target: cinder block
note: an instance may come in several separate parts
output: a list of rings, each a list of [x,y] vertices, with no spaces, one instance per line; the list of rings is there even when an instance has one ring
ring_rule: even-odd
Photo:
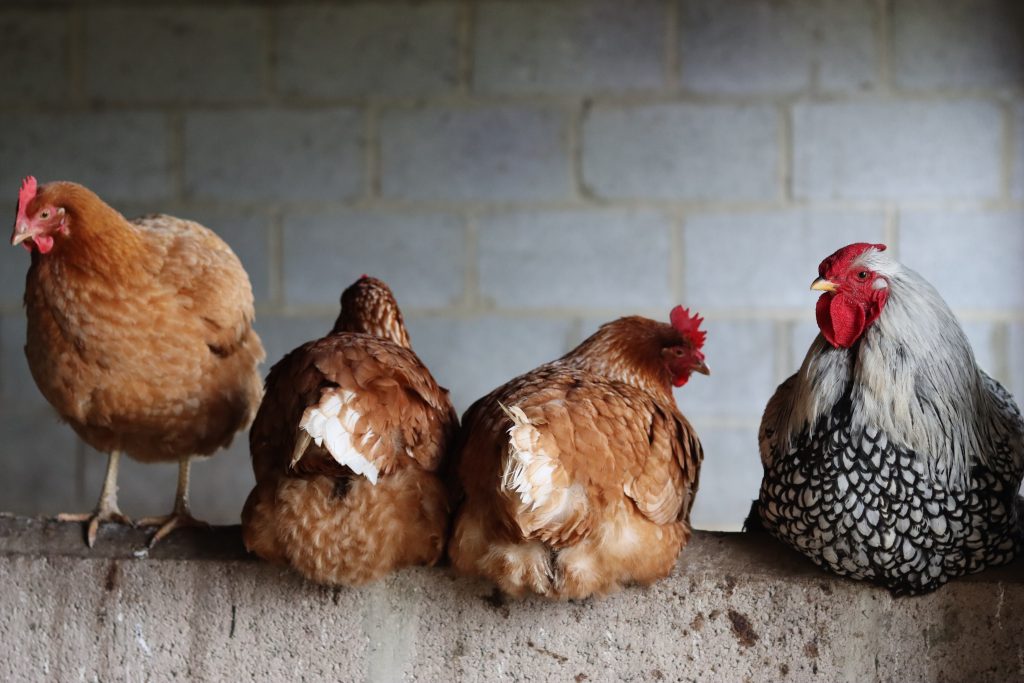
[[[0,141],[0,185],[14,204],[22,178],[26,175],[35,175],[41,183],[54,180],[72,180],[86,185],[108,202],[120,200],[140,201],[167,198],[173,194],[173,181],[170,167],[167,117],[160,113],[111,112],[65,114],[33,113],[0,113],[0,128],[5,132]]]
[[[1009,327],[1008,342],[1008,365],[1010,376],[1007,387],[1015,396],[1020,406],[1024,400],[1024,323],[1011,323]]]
[[[240,522],[241,512],[247,497],[255,483],[251,462],[247,430],[237,434],[233,443],[228,449],[219,451],[212,457],[198,460],[193,463],[191,497],[193,510],[198,517],[213,524],[236,524]]]
[[[647,211],[557,211],[553,212],[514,212],[490,214],[479,219],[479,275],[481,294],[486,302],[509,308],[663,308],[667,311],[671,304],[670,275],[670,220],[664,214]]]
[[[267,302],[270,298],[269,218],[264,214],[238,209],[207,209],[186,209],[181,215],[186,218],[197,221],[217,233],[232,249],[240,259],[249,277],[256,302]]]
[[[837,0],[811,4],[745,0],[725,2],[710,0],[686,0],[682,6],[682,26],[679,34],[681,77],[684,88],[700,92],[731,94],[770,94],[798,92],[815,87],[829,91],[854,91],[872,87],[878,82],[877,49],[874,27],[876,4],[867,0],[844,2]]]
[[[792,324],[790,328],[790,337],[789,362],[783,369],[783,373],[778,379],[778,383],[780,383],[799,370],[812,344],[820,333],[819,329],[815,320],[813,305],[803,316],[801,320]]]
[[[683,239],[685,262],[683,277],[686,303],[697,308],[807,308],[813,310],[815,298],[808,290],[809,284],[817,275],[818,263],[838,249],[853,242],[881,242],[884,231],[884,215],[876,211],[799,210],[778,212],[691,214],[684,219]]]
[[[1000,325],[990,321],[967,321],[961,320],[961,325],[969,340],[977,363],[980,368],[998,381],[1008,386],[1011,377],[1000,371],[1007,366],[1000,358],[1006,354],[999,348],[997,334]]]
[[[284,297],[288,304],[325,306],[335,311],[342,291],[364,273],[383,279],[393,290],[400,306],[407,308],[440,307],[451,305],[462,297],[465,277],[465,227],[462,218],[451,214],[412,214],[370,211],[336,211],[312,214],[287,213],[284,218]]]
[[[363,117],[359,111],[347,107],[315,110],[260,110],[192,112],[186,115],[185,134],[185,189],[189,197],[257,201],[343,200],[361,194],[363,187],[362,155]]]
[[[70,428],[60,424],[55,414],[44,410],[16,411],[8,409],[7,401],[0,417],[0,432],[3,436],[4,444],[0,454],[0,464],[5,474],[0,479],[0,510],[22,514],[51,516],[63,512],[79,512],[91,509],[99,493],[97,488],[95,498],[83,494],[77,475],[76,437]]]
[[[24,351],[26,343],[26,330],[27,322],[24,312],[17,312],[0,316],[0,398],[5,410],[12,410],[21,413],[47,411],[49,404],[39,390],[32,377]]]
[[[528,106],[481,106],[468,109],[435,108],[390,110],[382,114],[379,123],[382,195],[389,198],[413,200],[552,200],[568,198],[571,188],[565,112],[553,108]]]
[[[704,425],[699,419],[693,425],[699,436],[705,455],[700,474],[700,485],[691,515],[691,525],[695,528],[714,530],[737,531],[741,529],[751,506],[751,502],[757,498],[763,471],[758,451],[757,428],[753,425],[742,427],[720,427]]]
[[[587,112],[583,125],[582,173],[585,187],[598,197],[738,201],[775,199],[781,192],[779,173],[778,116],[773,107],[675,104],[655,104],[634,106],[597,106]]]
[[[1018,103],[1013,110],[1014,133],[1013,137],[1015,144],[1012,154],[1011,185],[1011,192],[1014,199],[1019,200],[1024,199],[1024,104]]]
[[[566,92],[647,90],[661,87],[664,77],[664,23],[666,15],[664,3],[649,0],[629,3],[601,0],[597,2],[576,1],[552,3],[495,2],[483,3],[477,9],[474,70],[474,89],[481,92]]]
[[[261,370],[265,378],[271,367],[286,354],[303,343],[324,337],[332,328],[338,313],[328,315],[302,315],[298,316],[275,314],[258,315],[254,326],[262,340],[267,356]]]
[[[437,2],[418,4],[394,3],[380,4],[366,2],[343,5],[283,6],[276,16],[277,87],[284,95],[317,98],[391,95],[404,96],[451,90],[456,83],[457,61],[457,11],[455,2]]]
[[[86,95],[95,100],[148,101],[200,100],[220,102],[261,98],[267,94],[268,46],[266,14],[264,10],[254,6],[179,6],[162,8],[94,7],[85,11]]]
[[[12,310],[19,308],[22,304],[26,275],[30,265],[30,255],[22,248],[14,249],[5,244],[4,248],[0,250],[0,305]],[[12,202],[16,202],[16,188],[11,192]],[[9,217],[13,222],[13,212]]]
[[[914,89],[947,88],[976,89],[990,87],[1018,87],[1024,74],[1024,51],[1020,37],[1024,16],[1020,4],[1011,0],[901,0],[891,6],[891,57],[894,82],[900,87]]]
[[[794,107],[794,194],[801,199],[873,199],[896,200],[933,199],[990,199],[1000,195],[1002,180],[1002,115],[998,106],[990,102],[974,101],[898,102],[872,101],[801,104]]]
[[[506,317],[485,315],[467,318],[410,316],[407,320],[413,348],[440,384],[450,390],[453,403],[460,414],[476,400],[510,379],[564,354],[568,349],[572,325],[570,320],[534,317]]]
[[[687,385],[675,391],[677,401],[684,414],[695,417],[720,417],[758,419],[775,388],[775,345],[774,322],[763,320],[707,320],[702,327],[707,330],[707,341],[704,350],[712,376],[694,375]]]
[[[60,10],[40,10],[37,5],[32,11],[6,9],[0,13],[0,35],[4,36],[0,48],[0,63],[3,67],[3,86],[0,90],[0,102],[22,105],[40,102],[51,103],[62,103],[66,101],[70,87],[68,52],[69,38],[68,15]]]
[[[1019,265],[1024,251],[1024,214],[1017,212],[986,213],[967,211],[906,211],[900,215],[900,247],[901,261],[924,276],[953,308],[980,309],[1018,309],[1024,306],[1024,273]]]

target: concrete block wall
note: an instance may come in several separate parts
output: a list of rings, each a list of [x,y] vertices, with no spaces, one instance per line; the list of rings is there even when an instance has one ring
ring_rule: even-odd
[[[697,377],[677,395],[706,443],[707,456],[694,521],[702,527],[736,528],[760,479],[755,433],[761,410],[777,384],[796,368],[814,334],[813,297],[806,289],[822,257],[850,241],[880,241],[934,282],[962,318],[982,365],[1018,393],[1024,391],[1024,10],[1010,0],[684,0],[332,2],[10,2],[0,9],[0,183],[12,203],[22,174],[85,182],[129,215],[157,209],[200,220],[223,235],[247,265],[257,297],[258,325],[272,359],[329,327],[341,289],[364,271],[389,280],[406,311],[415,347],[462,408],[496,384],[564,351],[611,317],[634,312],[661,318],[679,301],[706,315],[711,378]],[[0,250],[0,460],[0,508],[29,513],[87,509],[98,492],[104,463],[56,421],[33,385],[22,354],[24,251]],[[234,520],[251,481],[243,437],[231,450],[197,466],[193,505],[214,522]],[[161,512],[173,496],[174,468],[127,464],[122,473],[123,508],[132,515]]]

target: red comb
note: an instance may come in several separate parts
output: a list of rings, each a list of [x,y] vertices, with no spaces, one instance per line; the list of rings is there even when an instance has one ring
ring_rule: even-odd
[[[844,270],[859,256],[870,249],[874,249],[878,251],[884,251],[888,248],[885,244],[859,243],[853,243],[838,250],[823,260],[819,266],[819,276],[824,277],[835,269]]]
[[[689,309],[686,309],[681,306],[677,306],[670,312],[670,320],[672,325],[681,335],[690,340],[693,345],[699,349],[704,345],[706,338],[706,332],[698,329],[704,319],[695,314],[691,317]]]
[[[37,180],[32,176],[26,176],[23,180],[19,193],[18,208],[18,220],[26,218],[25,214],[29,202],[36,196],[37,190]]]

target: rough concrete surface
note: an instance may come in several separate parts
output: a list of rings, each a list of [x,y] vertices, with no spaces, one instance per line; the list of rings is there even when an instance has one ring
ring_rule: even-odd
[[[0,516],[0,636],[8,652],[0,661],[1,680],[91,680],[588,681],[1024,681],[1024,563],[956,581],[933,595],[895,600],[883,590],[827,575],[762,535],[696,533],[672,577],[649,589],[632,588],[603,600],[574,603],[505,600],[484,583],[455,577],[445,568],[407,570],[364,589],[333,589],[309,585],[288,571],[246,558],[236,526],[178,532],[146,557],[138,557],[146,539],[143,531],[104,527],[94,551],[84,547],[79,525]]]

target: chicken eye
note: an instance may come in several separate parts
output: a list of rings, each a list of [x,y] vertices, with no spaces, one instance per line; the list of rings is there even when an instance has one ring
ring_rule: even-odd
[[[862,271],[857,274],[858,279],[864,281],[862,280],[866,280],[869,274],[867,271]]]
[[[47,210],[43,210],[40,214],[40,219],[45,219],[49,218],[50,212]]]

